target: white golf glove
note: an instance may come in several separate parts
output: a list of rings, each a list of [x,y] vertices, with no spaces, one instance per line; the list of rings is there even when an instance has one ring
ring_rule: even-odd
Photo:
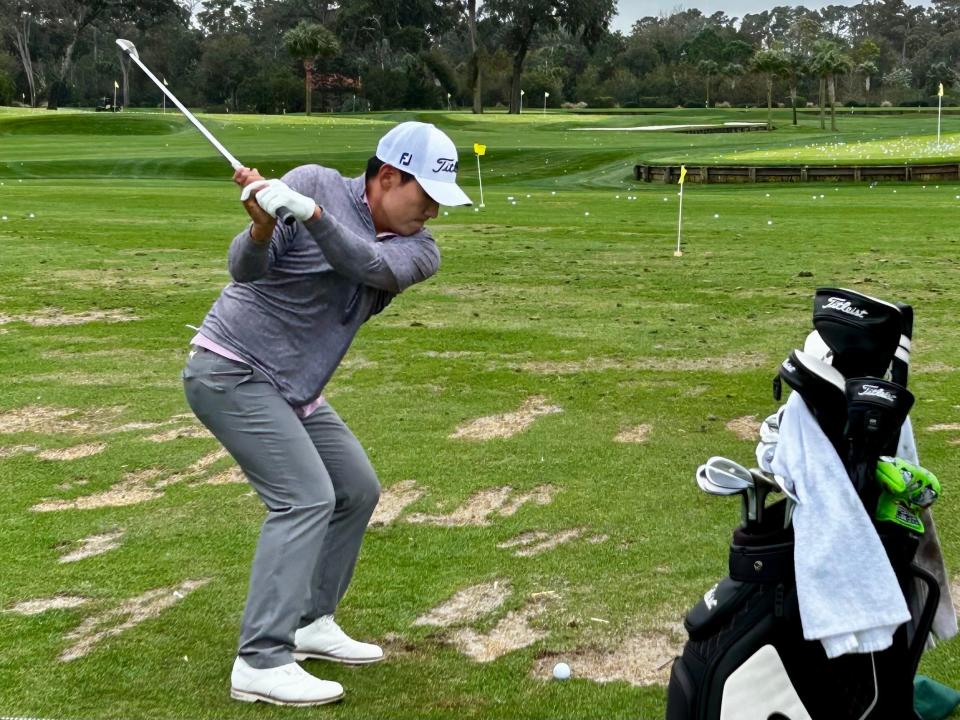
[[[276,217],[277,210],[281,207],[286,207],[296,218],[302,222],[309,220],[315,214],[317,206],[314,200],[295,191],[278,179],[257,181],[245,186],[241,194],[241,201],[247,200],[252,192],[259,190],[255,198],[260,207],[272,217]]]

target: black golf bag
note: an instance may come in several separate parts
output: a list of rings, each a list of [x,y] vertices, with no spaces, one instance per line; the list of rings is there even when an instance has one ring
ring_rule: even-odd
[[[881,652],[843,655],[829,660],[820,642],[804,640],[794,574],[794,536],[785,499],[765,508],[759,521],[734,530],[729,556],[729,575],[705,593],[684,621],[690,639],[673,665],[667,696],[667,720],[914,720],[913,680],[941,595],[937,579],[912,563],[920,537],[903,528],[885,523],[877,530],[905,597],[921,582],[928,590],[921,615],[895,632],[892,646]],[[879,455],[895,455],[900,429],[914,400],[905,386],[912,312],[853,292],[828,288],[818,290],[814,305],[814,325],[832,354],[830,365],[807,353],[795,351],[782,363],[773,393],[779,401],[782,381],[801,396],[850,475],[837,481],[852,482],[872,518],[879,494],[874,476]],[[881,378],[893,361],[890,381]]]

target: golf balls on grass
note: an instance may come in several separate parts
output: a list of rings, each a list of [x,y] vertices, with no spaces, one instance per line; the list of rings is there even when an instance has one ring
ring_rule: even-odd
[[[558,662],[553,669],[553,677],[558,680],[566,680],[570,678],[571,674],[570,666],[564,662]]]

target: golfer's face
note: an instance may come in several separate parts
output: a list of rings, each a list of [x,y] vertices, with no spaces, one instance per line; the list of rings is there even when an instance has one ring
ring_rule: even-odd
[[[439,204],[430,198],[414,178],[404,183],[398,183],[389,188],[384,197],[384,210],[391,228],[397,234],[405,236],[414,234],[420,230],[428,220],[438,216]]]

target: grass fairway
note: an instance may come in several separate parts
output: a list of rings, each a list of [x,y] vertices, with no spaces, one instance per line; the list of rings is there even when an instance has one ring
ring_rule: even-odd
[[[385,644],[390,662],[359,669],[307,662],[308,670],[346,685],[346,702],[310,713],[340,718],[662,718],[667,662],[686,639],[678,623],[697,598],[726,572],[726,544],[740,514],[736,500],[703,496],[692,479],[696,466],[712,454],[751,463],[755,441],[740,438],[727,423],[751,415],[753,426],[775,409],[769,382],[788,351],[804,342],[815,287],[836,284],[916,306],[913,420],[922,460],[945,484],[935,513],[950,572],[960,574],[958,466],[960,269],[956,229],[960,188],[943,184],[688,186],[684,200],[684,256],[676,258],[677,187],[632,182],[635,160],[707,158],[760,147],[775,153],[844,140],[890,141],[915,132],[915,118],[843,117],[839,135],[821,133],[808,118],[800,128],[732,136],[582,131],[582,127],[762,119],[766,113],[676,112],[645,116],[402,114],[338,117],[205,117],[212,130],[239,159],[273,175],[303,162],[320,162],[358,175],[381,134],[399,119],[429,119],[450,132],[460,149],[463,187],[479,202],[473,142],[484,143],[484,209],[450,208],[431,224],[444,256],[440,274],[404,294],[363,329],[326,395],[367,448],[395,514],[369,530],[353,585],[337,616],[347,631]],[[228,687],[250,561],[264,510],[190,417],[178,379],[190,336],[225,282],[226,245],[245,222],[227,165],[183,119],[164,116],[2,113],[0,117],[0,368],[7,379],[0,406],[3,583],[0,598],[0,714],[72,719],[281,718],[292,711],[229,701]],[[481,585],[488,599],[446,626],[416,623],[461,591]],[[920,671],[960,687],[960,643],[952,640],[927,653]],[[486,441],[469,437],[484,417],[522,432]],[[574,680],[547,681],[553,663],[570,662]],[[27,601],[54,598],[64,607],[28,614]],[[112,549],[66,563],[63,557],[98,544]],[[945,131],[960,132],[960,119],[946,118]]]

